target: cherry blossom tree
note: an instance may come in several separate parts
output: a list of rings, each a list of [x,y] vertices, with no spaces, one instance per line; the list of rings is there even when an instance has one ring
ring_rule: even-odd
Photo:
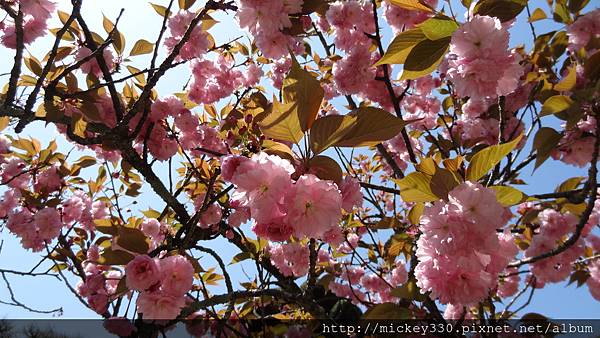
[[[549,0],[551,12],[525,0],[440,1],[436,0],[200,0],[173,0],[150,4],[158,15],[150,23],[160,27],[159,34],[131,43],[119,29],[122,16],[102,19],[104,31],[95,32],[82,13],[84,0],[70,0],[70,13],[61,10],[50,0],[1,0],[0,43],[15,54],[0,97],[0,226],[19,239],[24,249],[40,254],[40,264],[29,271],[0,270],[13,299],[7,303],[29,309],[10,288],[9,279],[29,275],[58,277],[79,301],[105,319],[106,329],[120,336],[146,337],[183,320],[193,335],[252,335],[255,329],[244,321],[311,319],[356,322],[361,319],[419,319],[442,323],[448,320],[476,319],[482,323],[500,322],[523,315],[515,303],[549,284],[569,281],[588,288],[590,296],[600,301],[600,251],[597,164],[599,150],[600,12],[589,0]],[[534,194],[526,194],[518,187],[527,183],[523,171],[541,167],[548,160],[589,171]],[[173,68],[186,68],[190,79],[180,81],[181,92],[158,92],[157,86]],[[241,36],[231,41],[216,41],[211,32],[222,28],[215,15],[232,17]],[[522,17],[531,28],[530,47],[513,45],[509,29]],[[32,125],[57,135],[48,145],[19,135]],[[43,39],[51,41],[51,49],[27,55]],[[287,335],[307,335],[314,327],[290,327]],[[540,32],[539,20],[558,22],[556,30]],[[151,209],[140,208],[137,201],[148,198],[159,200]],[[243,264],[245,276],[231,275],[231,267]],[[63,25],[50,27],[50,18],[58,18]],[[224,252],[232,252],[233,260],[223,260]],[[271,321],[266,328],[282,334]],[[38,267],[50,263],[50,271]]]

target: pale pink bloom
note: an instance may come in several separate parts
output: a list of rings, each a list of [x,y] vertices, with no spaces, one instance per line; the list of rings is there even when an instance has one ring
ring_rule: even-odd
[[[33,221],[36,225],[37,231],[41,238],[47,241],[50,241],[58,236],[63,225],[61,221],[60,213],[54,208],[45,208],[38,211],[34,214]]]
[[[161,225],[159,221],[153,218],[149,219],[144,220],[140,226],[140,230],[146,235],[152,238],[156,238],[160,236]]]
[[[146,255],[138,255],[133,260],[128,263],[125,269],[126,281],[128,288],[140,291],[143,291],[157,284],[160,280],[161,273],[160,268],[155,259],[152,258]]]
[[[339,191],[333,183],[319,179],[313,175],[310,174],[301,176],[286,197],[285,202],[288,222],[296,229],[296,233],[302,235],[309,237],[317,238],[321,236],[332,227],[336,227],[341,217],[342,198]]]
[[[456,92],[459,96],[469,96],[471,100],[478,101],[488,99],[494,99],[499,96],[511,94],[518,86],[520,77],[523,73],[523,69],[519,64],[520,59],[519,55],[508,50],[509,35],[507,30],[503,27],[498,19],[490,17],[476,15],[471,20],[460,27],[453,33],[449,53],[447,74],[449,79],[454,83]]]
[[[97,313],[99,314],[103,314],[107,311],[108,307],[108,296],[105,294],[94,294],[86,298],[87,299],[88,303],[93,310]]]
[[[169,116],[176,116],[182,112],[186,110],[183,103],[175,96],[171,96],[160,99],[158,99],[152,103],[151,108],[150,114],[148,118],[151,122],[156,122],[165,118]]]
[[[27,165],[23,160],[17,157],[12,157],[4,163],[0,164],[0,174],[1,182],[7,185],[8,187],[16,189],[26,189],[31,176],[27,171],[26,167]]]
[[[229,226],[237,228],[249,220],[250,216],[250,211],[246,208],[237,208],[231,212],[227,220]]]
[[[162,125],[158,124],[153,128],[147,143],[148,149],[150,153],[157,159],[161,161],[166,161],[177,153],[178,147],[177,141],[168,135],[166,129]]]
[[[280,219],[279,221],[275,220],[270,223],[258,223],[252,226],[252,230],[258,237],[265,238],[271,241],[278,242],[282,242],[288,240],[294,232],[294,228]]]
[[[14,208],[15,209],[18,205],[18,200],[20,196],[20,191],[13,189],[8,189],[4,193],[0,199],[0,218],[4,218],[8,216]]]
[[[363,202],[363,197],[362,193],[360,189],[360,183],[357,179],[347,175],[339,185],[340,190],[342,195],[342,208],[347,211],[351,211],[355,207],[361,207]]]
[[[575,52],[584,47],[594,38],[600,37],[600,9],[596,9],[589,12],[584,15],[579,17],[571,24],[567,28],[567,32],[569,43],[568,49]]]
[[[51,166],[51,167],[43,171],[36,176],[36,182],[34,185],[35,190],[39,192],[51,193],[60,189],[63,183],[62,177],[59,175],[57,166]]]
[[[282,244],[273,244],[269,246],[269,252],[271,261],[279,270],[284,275],[298,277],[306,275],[308,273],[309,265],[309,253],[308,246],[295,242],[294,243]]]
[[[177,58],[179,60],[189,60],[203,56],[209,48],[211,43],[206,32],[202,29],[202,25],[200,22],[192,31],[186,43],[183,45]],[[189,26],[196,15],[196,13],[182,10],[175,15],[170,17],[168,24],[170,30],[171,36],[165,39],[165,44],[169,52],[172,52],[174,48],[181,40],[186,31],[188,30]]]
[[[28,17],[24,19],[23,30],[23,44],[28,45],[35,41],[38,38],[45,35],[48,31],[47,26],[47,17],[42,18],[32,17]],[[10,24],[1,29],[3,33],[0,39],[1,43],[7,48],[16,49],[16,30],[14,24]]]
[[[24,15],[28,15],[32,17],[41,19],[43,18],[47,19],[53,14],[57,4],[47,0],[18,0],[20,8]]]
[[[176,256],[172,256],[159,260],[161,277],[160,276],[161,284],[161,291],[164,293],[175,296],[182,296],[191,289],[193,282],[194,268],[185,256],[177,255]]]
[[[163,292],[158,291],[154,292],[142,292],[137,299],[137,306],[138,312],[142,314],[142,318],[146,320],[167,320],[176,318],[179,314],[185,305],[185,297],[181,295],[175,296]]]
[[[83,73],[90,74],[94,75],[99,78],[102,74],[102,71],[95,57],[86,62],[82,64],[80,68]],[[109,71],[113,70],[114,64],[114,57],[112,53],[109,49],[104,49],[102,54],[106,65]],[[92,51],[88,48],[84,46],[81,46],[76,53],[75,58],[78,61],[83,59],[87,57],[92,54]]]
[[[248,67],[242,85],[245,87],[251,87],[258,84],[260,80],[264,73],[260,66],[254,63],[251,63]]]
[[[221,221],[222,217],[222,211],[220,207],[217,203],[212,203],[214,204],[209,205],[206,210],[202,213],[200,217],[200,221],[198,225],[203,228],[208,228],[212,225],[217,224]]]

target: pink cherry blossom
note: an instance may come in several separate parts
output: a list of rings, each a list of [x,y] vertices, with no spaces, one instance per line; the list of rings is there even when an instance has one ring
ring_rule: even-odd
[[[160,264],[160,270],[161,290],[163,293],[175,296],[182,296],[192,288],[194,269],[191,263],[184,256],[176,255],[159,260]]]
[[[327,181],[321,180],[313,175],[309,174],[301,176],[286,197],[285,201],[286,209],[288,213],[287,218],[289,223],[296,228],[296,232],[305,236],[317,238],[321,236],[329,229],[336,226],[341,217],[342,199],[340,192],[334,184]]]
[[[149,288],[159,282],[161,273],[160,268],[156,260],[146,255],[138,255],[133,260],[128,263],[125,269],[126,281],[128,287],[139,291],[143,291]]]

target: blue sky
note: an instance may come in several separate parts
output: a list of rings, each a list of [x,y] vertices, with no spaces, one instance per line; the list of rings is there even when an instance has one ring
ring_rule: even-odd
[[[142,38],[153,42],[159,31],[159,17],[146,1],[137,0],[133,1],[105,0],[84,2],[83,15],[94,30],[103,33],[101,13],[114,20],[121,8],[125,9],[119,28],[125,35],[127,42],[126,51],[129,51],[135,41]],[[64,311],[63,318],[97,318],[97,315],[79,303],[61,282],[49,277],[21,277],[9,276],[18,299],[26,304],[39,309],[53,309],[61,306]],[[593,300],[587,291],[587,287],[577,288],[573,285],[567,287],[565,282],[536,291],[536,296],[530,306],[523,314],[529,311],[541,313],[556,318],[586,318],[600,315],[600,302]],[[520,188],[525,192],[550,192],[566,178],[586,174],[583,170],[548,160],[533,176],[530,167],[524,171],[521,177],[529,184]],[[0,258],[0,267],[5,269],[28,270],[40,259],[40,255],[23,250],[18,241],[5,230],[0,235],[4,243]],[[158,91],[162,96],[179,91],[190,75],[186,65],[169,72],[158,85]],[[214,36],[218,45],[246,34],[233,25],[230,18],[216,15],[216,19],[222,22],[210,31]],[[40,123],[33,123],[21,135],[35,137],[41,140],[44,145],[57,136],[54,129],[50,127],[46,128]],[[523,13],[519,19],[520,23],[511,29],[511,44],[514,46],[532,40],[529,26],[523,18]],[[35,314],[22,309],[0,304],[0,318],[48,318],[48,315]],[[150,208],[161,209],[164,205],[148,188],[139,200],[136,209],[143,210]],[[46,37],[35,42],[27,51],[39,59],[43,58],[43,53],[49,49],[53,39]],[[8,72],[12,64],[13,52],[0,46],[0,59],[5,61],[0,66],[0,74]],[[212,244],[227,263],[236,252],[220,240]],[[535,23],[538,35],[556,27],[550,20]],[[243,281],[244,277],[242,269],[243,265],[230,266],[232,275]],[[531,1],[531,10],[541,6],[548,13],[546,0]],[[543,121],[545,126],[559,127],[558,121],[550,117]],[[139,68],[144,67],[148,60],[145,56],[140,56],[135,58]],[[0,300],[7,300],[8,294],[3,285],[0,288]],[[70,149],[60,136],[58,137],[59,149]],[[59,0],[59,7],[68,10],[70,1]],[[384,29],[384,36],[389,41],[392,37],[390,29]],[[461,6],[458,1],[452,1],[455,11],[460,12]],[[203,266],[215,265],[213,261],[205,263],[201,260]],[[164,0],[156,0],[155,3],[164,4],[169,2]],[[2,76],[0,82],[5,83],[8,77]],[[160,170],[163,176],[167,169],[163,166]],[[57,27],[58,23],[54,22],[49,26]]]

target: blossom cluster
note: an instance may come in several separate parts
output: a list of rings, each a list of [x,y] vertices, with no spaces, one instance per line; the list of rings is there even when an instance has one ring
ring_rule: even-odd
[[[265,57],[270,58],[277,59],[287,55],[289,50],[294,50],[301,46],[299,40],[290,35],[286,34],[285,30],[292,27],[292,22],[289,15],[302,13],[303,0],[238,0],[239,6],[236,17],[237,17],[240,27],[247,28],[254,37],[256,45],[262,52]]]
[[[432,206],[426,207],[421,218],[421,235],[417,242],[418,247],[416,252],[419,262],[415,270],[418,285],[422,292],[431,292],[431,297],[439,299],[441,303],[459,306],[468,306],[476,303],[487,297],[492,289],[496,287],[499,275],[518,251],[511,234],[497,232],[511,217],[510,211],[499,203],[493,191],[479,184],[466,181],[455,188],[448,194],[448,201],[436,201]]]
[[[119,283],[122,277],[122,272],[118,270],[110,269],[110,267],[105,265],[97,264],[100,257],[98,246],[92,245],[87,251],[86,260],[83,264],[85,278],[77,284],[76,291],[78,295],[86,299],[90,308],[99,314],[104,315],[107,311],[109,302],[116,296]]]
[[[328,232],[339,232],[338,222],[342,214],[342,208],[344,197],[336,184],[327,180],[322,180],[311,174],[301,175],[295,183],[290,176],[296,171],[288,161],[276,156],[264,153],[254,154],[251,158],[234,155],[224,158],[222,162],[222,174],[224,179],[235,184],[237,189],[233,199],[238,209],[247,208],[249,214],[256,222],[252,230],[261,237],[274,241],[286,241],[293,235],[297,237],[324,238]],[[354,189],[344,189],[347,195],[355,196]],[[358,203],[357,199],[351,198],[351,204]],[[354,205],[345,205],[349,208]]]
[[[568,46],[569,50],[575,52],[587,46],[589,42],[600,37],[600,9],[595,9],[581,16],[574,22],[567,27],[567,32],[569,45]],[[589,50],[590,53],[595,50]]]
[[[454,86],[456,94],[462,97],[470,97],[468,101],[463,108],[463,112],[470,118],[475,118],[485,111],[489,105],[495,101],[498,97],[510,94],[518,87],[520,78],[523,74],[523,68],[519,65],[520,57],[516,52],[508,49],[509,33],[497,18],[475,15],[472,19],[459,27],[452,35],[445,73]]]
[[[53,13],[56,7],[55,3],[48,0],[19,0],[14,3],[23,14],[22,38],[25,45],[29,45],[38,38],[48,33],[47,22]],[[5,24],[0,24],[0,31],[2,31],[2,36],[0,40],[3,45],[8,48],[15,49],[17,48],[17,29],[14,22],[7,25]],[[17,7],[14,8],[16,11]]]
[[[147,255],[139,255],[127,264],[125,270],[126,284],[129,289],[141,292],[137,300],[137,309],[144,319],[171,319],[177,317],[186,303],[185,295],[192,287],[193,283],[194,269],[192,265],[185,256],[178,255],[170,256],[160,259],[156,258],[152,258]]]

